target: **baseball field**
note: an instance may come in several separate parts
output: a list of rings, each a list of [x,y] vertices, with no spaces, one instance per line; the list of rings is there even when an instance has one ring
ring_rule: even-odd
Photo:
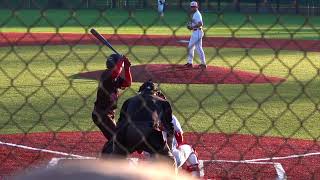
[[[120,108],[124,100],[135,94],[142,82],[150,78],[159,83],[160,88],[167,96],[174,108],[174,113],[180,121],[186,134],[185,141],[197,148],[203,167],[204,178],[218,178],[265,179],[286,177],[292,179],[317,179],[319,172],[320,149],[318,144],[320,119],[319,94],[320,81],[319,42],[319,17],[307,17],[296,15],[247,14],[231,13],[203,13],[205,27],[204,50],[207,58],[208,68],[203,70],[197,68],[187,69],[182,66],[186,61],[186,48],[190,33],[186,28],[187,16],[184,11],[167,11],[163,19],[159,19],[153,10],[140,10],[132,13],[122,10],[112,10],[105,12],[90,10],[69,11],[65,10],[49,10],[45,11],[23,10],[14,12],[1,10],[0,15],[0,150],[0,177],[10,175],[20,170],[46,164],[54,158],[75,157],[97,157],[104,141],[102,136],[91,120],[91,112],[96,96],[97,78],[105,66],[105,57],[112,53],[109,49],[101,45],[88,33],[91,28],[95,28],[106,36],[118,51],[126,55],[132,61],[133,83],[131,88],[123,92],[118,103]]]

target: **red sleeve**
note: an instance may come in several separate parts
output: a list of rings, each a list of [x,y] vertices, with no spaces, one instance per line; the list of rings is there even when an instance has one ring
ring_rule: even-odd
[[[123,64],[123,60],[121,58],[117,63],[114,70],[112,72],[111,77],[114,79],[120,76],[120,75],[122,71]]]
[[[125,68],[125,79],[123,83],[122,82],[122,87],[130,87],[132,82],[132,77],[130,67],[126,67],[128,68]]]
[[[179,146],[183,144],[183,134],[179,132],[175,132],[175,137],[177,141],[178,145]]]

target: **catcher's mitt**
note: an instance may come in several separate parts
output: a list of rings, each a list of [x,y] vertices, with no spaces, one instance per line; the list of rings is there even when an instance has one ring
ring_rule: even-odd
[[[192,24],[193,23],[189,22],[187,24],[187,29],[192,30],[193,28],[192,29]]]

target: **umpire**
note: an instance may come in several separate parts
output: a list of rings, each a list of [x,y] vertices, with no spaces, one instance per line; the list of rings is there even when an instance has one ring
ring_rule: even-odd
[[[173,157],[171,153],[174,134],[174,126],[172,122],[172,109],[169,102],[155,95],[157,91],[154,83],[150,80],[142,85],[139,90],[140,94],[126,100],[123,105],[120,114],[118,124],[117,122],[113,153],[115,155],[126,156],[136,151],[145,151],[151,154],[152,157],[156,157],[156,155],[160,155],[168,157],[171,159],[173,165],[175,165]],[[168,133],[167,142],[163,139],[162,130]]]

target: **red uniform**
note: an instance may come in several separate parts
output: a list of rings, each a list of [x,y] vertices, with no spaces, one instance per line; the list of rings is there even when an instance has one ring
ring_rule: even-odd
[[[131,85],[132,79],[130,69],[130,63],[128,59],[123,55],[116,63],[112,69],[108,69],[103,72],[100,78],[99,87],[98,86],[97,96],[92,114],[92,118],[94,122],[99,128],[108,140],[112,139],[114,133],[115,127],[115,111],[117,107],[117,102],[119,95],[119,89],[123,89]],[[124,62],[125,75],[125,79],[120,76],[122,68]]]

